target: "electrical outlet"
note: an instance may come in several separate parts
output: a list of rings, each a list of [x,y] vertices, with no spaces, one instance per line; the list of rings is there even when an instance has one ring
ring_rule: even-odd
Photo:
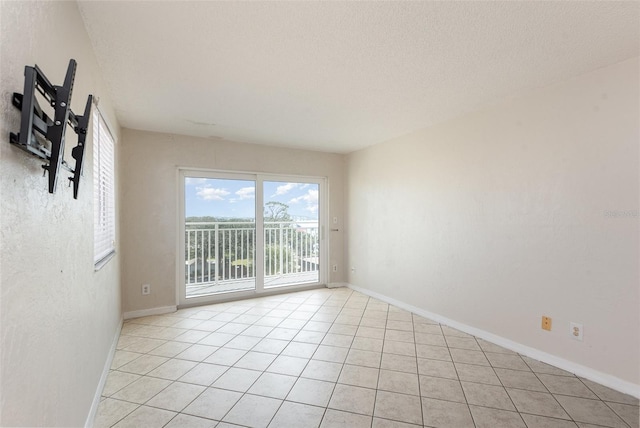
[[[572,322],[570,322],[570,332],[569,332],[571,337],[576,340],[581,341],[583,340],[583,325],[578,323]]]
[[[142,287],[142,295],[149,295],[151,291],[150,284],[143,284]]]
[[[352,266],[351,269],[351,273],[355,274],[356,270],[355,266]]]
[[[542,323],[541,328],[544,330],[551,331],[552,325],[552,320],[551,318],[546,316],[542,316]]]
[[[335,272],[339,271],[338,270],[338,265],[336,264],[335,263],[332,267],[332,271]]]

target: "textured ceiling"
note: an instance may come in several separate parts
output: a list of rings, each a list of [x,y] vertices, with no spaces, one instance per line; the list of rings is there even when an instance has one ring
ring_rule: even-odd
[[[506,97],[639,55],[640,2],[204,2],[80,1],[79,6],[110,92],[121,125],[129,128],[344,153],[397,137],[473,110]]]

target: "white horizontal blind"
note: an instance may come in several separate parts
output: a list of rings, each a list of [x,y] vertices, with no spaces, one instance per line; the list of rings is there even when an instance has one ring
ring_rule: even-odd
[[[115,185],[114,162],[114,140],[101,114],[96,107],[93,111],[93,147],[94,159],[93,163],[94,181],[94,261],[97,265],[115,251]]]

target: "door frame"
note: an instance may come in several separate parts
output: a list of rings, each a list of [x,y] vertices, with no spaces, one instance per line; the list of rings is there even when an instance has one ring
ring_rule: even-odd
[[[186,307],[217,303],[225,301],[246,299],[252,297],[316,288],[320,286],[326,286],[329,275],[329,236],[327,228],[329,211],[328,202],[328,181],[326,177],[307,176],[239,171],[183,167],[176,167],[177,196],[176,279],[176,307]],[[255,289],[250,290],[222,292],[209,295],[186,298],[185,269],[185,245],[183,241],[185,234],[185,179],[187,177],[250,180],[255,181],[255,220],[256,224],[255,273]],[[320,261],[318,282],[298,284],[264,288],[264,216],[263,181],[312,183],[318,184],[319,191],[318,204],[318,221],[320,245],[319,255]]]

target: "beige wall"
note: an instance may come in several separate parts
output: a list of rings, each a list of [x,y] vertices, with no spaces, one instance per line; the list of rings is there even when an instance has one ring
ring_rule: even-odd
[[[1,49],[0,192],[0,216],[1,339],[0,426],[83,426],[90,410],[108,354],[121,320],[118,258],[113,258],[100,272],[94,272],[93,241],[92,149],[88,149],[78,200],[73,199],[71,189],[66,187],[67,172],[61,172],[57,193],[48,194],[47,179],[42,176],[41,161],[8,144],[9,133],[19,131],[20,114],[11,104],[11,93],[23,91],[25,65],[38,64],[54,84],[62,84],[69,58],[76,58],[78,65],[71,107],[77,114],[82,112],[89,92],[100,96],[102,109],[113,119],[94,55],[75,2],[1,2]],[[66,159],[71,160],[70,151],[78,139],[69,128]]]
[[[350,283],[635,384],[640,384],[640,324],[638,224],[639,194],[639,70],[637,58],[508,100],[484,110],[349,155],[347,168],[348,266],[357,269],[349,277]],[[569,339],[569,321],[584,323],[584,342]],[[553,317],[553,330],[547,333],[539,328],[542,314]],[[625,217],[608,216],[609,212],[634,211]]]
[[[123,303],[125,312],[176,305],[176,264],[178,216],[177,167],[202,168],[220,170],[287,174],[309,176],[327,177],[329,188],[329,210],[330,218],[337,216],[342,230],[344,176],[344,156],[341,155],[263,146],[123,129],[122,148],[121,178],[124,184],[122,190],[122,238],[123,252],[122,265]],[[343,282],[343,231],[330,234],[329,261],[339,265],[339,272],[331,274],[329,282]],[[152,294],[141,296],[141,284],[151,284]]]

